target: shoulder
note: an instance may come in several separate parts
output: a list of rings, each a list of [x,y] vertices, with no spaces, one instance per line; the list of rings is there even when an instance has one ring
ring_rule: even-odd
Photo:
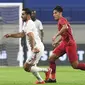
[[[31,25],[31,27],[35,25],[33,21],[31,20],[30,19],[27,23],[27,25]]]
[[[30,20],[26,23],[29,24],[33,24],[35,23],[31,20]]]
[[[30,28],[35,28],[35,25],[33,21],[31,20],[30,19],[27,23],[27,26]]]
[[[37,24],[38,23],[43,23],[38,19],[36,19]]]
[[[67,21],[67,19],[63,17],[58,20],[60,21]]]
[[[61,17],[58,22],[60,24],[65,23],[63,24],[67,23],[67,19],[63,17]]]

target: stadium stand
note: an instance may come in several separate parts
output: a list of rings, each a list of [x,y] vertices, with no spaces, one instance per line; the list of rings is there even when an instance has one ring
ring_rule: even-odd
[[[53,8],[57,5],[59,5],[63,6],[64,10],[63,16],[64,15],[70,22],[70,23],[74,24],[85,23],[85,16],[84,18],[85,12],[85,4],[84,6],[85,0],[80,1],[82,0],[70,0],[72,1],[66,0],[49,0],[51,1],[47,0],[36,0],[35,4],[34,2],[33,4],[34,0],[25,0],[24,5],[24,7],[29,7],[33,9],[37,10],[37,16],[43,23],[47,24],[52,23],[52,24],[56,22],[53,20],[52,13]]]

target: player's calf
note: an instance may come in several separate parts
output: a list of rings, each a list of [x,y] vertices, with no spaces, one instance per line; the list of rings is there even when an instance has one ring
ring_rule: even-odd
[[[77,61],[72,63],[71,64],[74,69],[76,69],[85,70],[85,63],[80,63]]]
[[[46,76],[45,80],[48,80],[50,77],[50,75],[52,71],[51,67],[50,69],[49,67],[47,72],[45,72],[45,76]]]
[[[71,63],[71,66],[75,69],[77,69],[79,62],[77,61],[75,61]]]

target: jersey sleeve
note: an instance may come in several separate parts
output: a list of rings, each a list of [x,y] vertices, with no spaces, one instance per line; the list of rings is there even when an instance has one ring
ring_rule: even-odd
[[[33,25],[30,23],[27,24],[26,34],[30,33],[28,32],[33,32]]]
[[[63,19],[62,20],[61,18],[59,23],[62,25],[63,25],[67,24],[67,20]]]

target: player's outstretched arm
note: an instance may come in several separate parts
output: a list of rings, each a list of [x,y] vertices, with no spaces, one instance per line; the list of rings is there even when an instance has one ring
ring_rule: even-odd
[[[8,38],[12,38],[10,37],[15,38],[21,38],[25,35],[22,31],[21,33],[9,34],[4,35],[4,37]]]
[[[66,31],[67,31],[68,27],[66,23],[65,25],[62,25],[62,27],[60,31],[58,31],[58,33],[56,34],[56,38],[57,37],[62,34]]]
[[[56,38],[66,31],[67,31],[68,27],[67,24],[66,24],[62,26],[61,30],[57,32],[55,36],[53,36],[52,41],[55,41]]]

